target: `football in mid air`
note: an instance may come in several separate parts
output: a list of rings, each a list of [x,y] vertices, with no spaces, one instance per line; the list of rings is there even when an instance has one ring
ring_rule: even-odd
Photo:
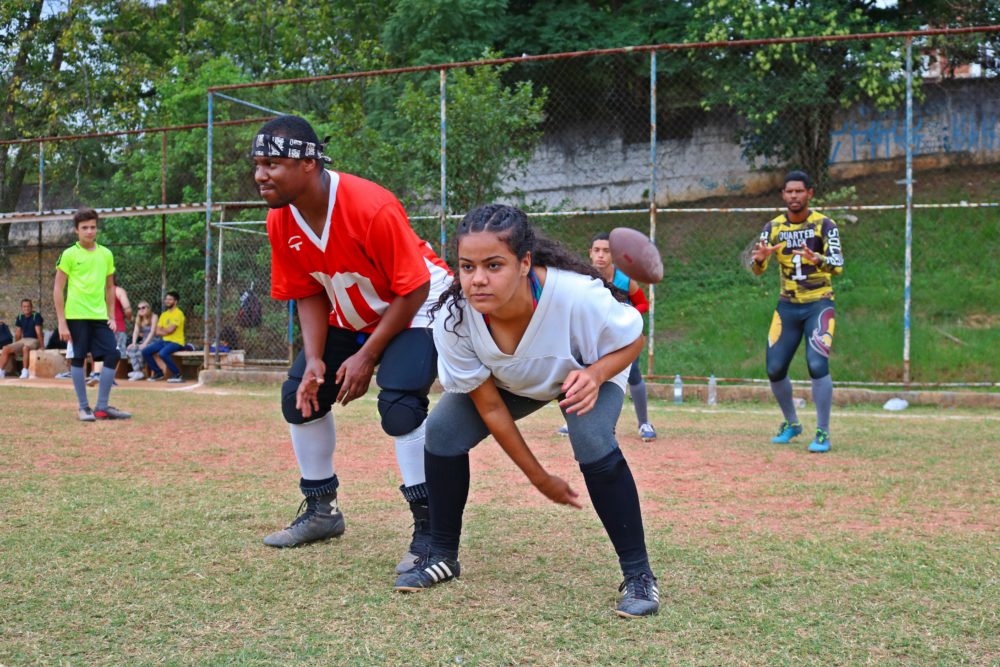
[[[648,236],[634,229],[623,227],[613,228],[609,235],[609,243],[613,264],[631,278],[641,283],[648,284],[657,284],[663,279],[663,265],[660,253]]]

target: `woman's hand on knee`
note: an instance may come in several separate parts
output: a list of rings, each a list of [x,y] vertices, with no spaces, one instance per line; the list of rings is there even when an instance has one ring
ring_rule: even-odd
[[[561,387],[566,396],[558,405],[568,413],[584,414],[590,411],[596,403],[599,393],[601,383],[590,368],[570,372]]]

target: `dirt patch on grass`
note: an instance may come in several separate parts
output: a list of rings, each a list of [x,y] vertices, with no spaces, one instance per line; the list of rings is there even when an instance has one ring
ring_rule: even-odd
[[[647,530],[704,536],[723,529],[808,536],[820,532],[870,533],[888,531],[927,534],[1000,531],[1000,515],[979,510],[984,501],[946,484],[924,485],[920,470],[899,462],[897,469],[874,474],[872,461],[837,447],[828,455],[807,455],[804,441],[792,448],[769,444],[767,432],[745,427],[739,416],[713,418],[694,428],[680,420],[660,425],[660,440],[645,444],[636,435],[629,404],[619,425],[619,439],[640,491]],[[259,487],[263,492],[295,496],[299,473],[277,396],[214,395],[197,391],[167,395],[160,391],[117,391],[113,402],[136,413],[129,421],[78,423],[72,391],[64,387],[59,390],[9,392],[4,425],[18,431],[14,415],[32,415],[32,426],[0,467],[0,473],[81,474],[136,478],[152,485],[194,481]],[[338,426],[336,467],[345,500],[400,501],[393,440],[380,429],[374,400],[370,398],[334,412]],[[471,504],[498,504],[513,508],[549,507],[549,502],[535,490],[490,437],[473,450]],[[589,507],[587,492],[568,439],[555,434],[563,419],[557,410],[545,409],[521,422],[522,432],[547,470],[568,480]]]

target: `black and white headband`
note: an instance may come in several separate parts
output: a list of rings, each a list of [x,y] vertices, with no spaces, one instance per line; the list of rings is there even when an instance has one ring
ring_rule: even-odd
[[[315,159],[328,164],[333,161],[329,157],[323,154],[322,150],[329,138],[318,144],[312,142],[291,138],[266,134],[258,134],[253,142],[252,157],[279,157],[297,159]]]

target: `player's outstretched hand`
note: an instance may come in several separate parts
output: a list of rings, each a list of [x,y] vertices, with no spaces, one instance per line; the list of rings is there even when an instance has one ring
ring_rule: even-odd
[[[760,240],[755,246],[751,256],[754,261],[758,263],[762,263],[773,253],[781,248],[785,245],[784,241],[774,245],[770,245]]]
[[[296,408],[301,411],[304,418],[308,418],[319,409],[318,394],[320,387],[324,382],[325,370],[325,364],[321,359],[307,360],[303,376],[296,393]]]
[[[345,360],[338,369],[335,377],[340,389],[336,401],[345,406],[351,401],[364,395],[367,391],[374,371],[375,361],[364,350],[360,350]]]
[[[569,372],[561,388],[566,397],[558,403],[566,412],[581,415],[591,410],[595,405],[599,391],[600,383],[589,369],[584,369]]]
[[[817,265],[821,263],[822,256],[815,252],[807,246],[803,246],[801,250],[794,250],[793,254],[801,256],[806,262]]]
[[[582,506],[577,499],[578,495],[569,485],[566,481],[557,476],[550,475],[535,487],[544,495],[555,503],[569,505],[578,509],[582,509]]]

